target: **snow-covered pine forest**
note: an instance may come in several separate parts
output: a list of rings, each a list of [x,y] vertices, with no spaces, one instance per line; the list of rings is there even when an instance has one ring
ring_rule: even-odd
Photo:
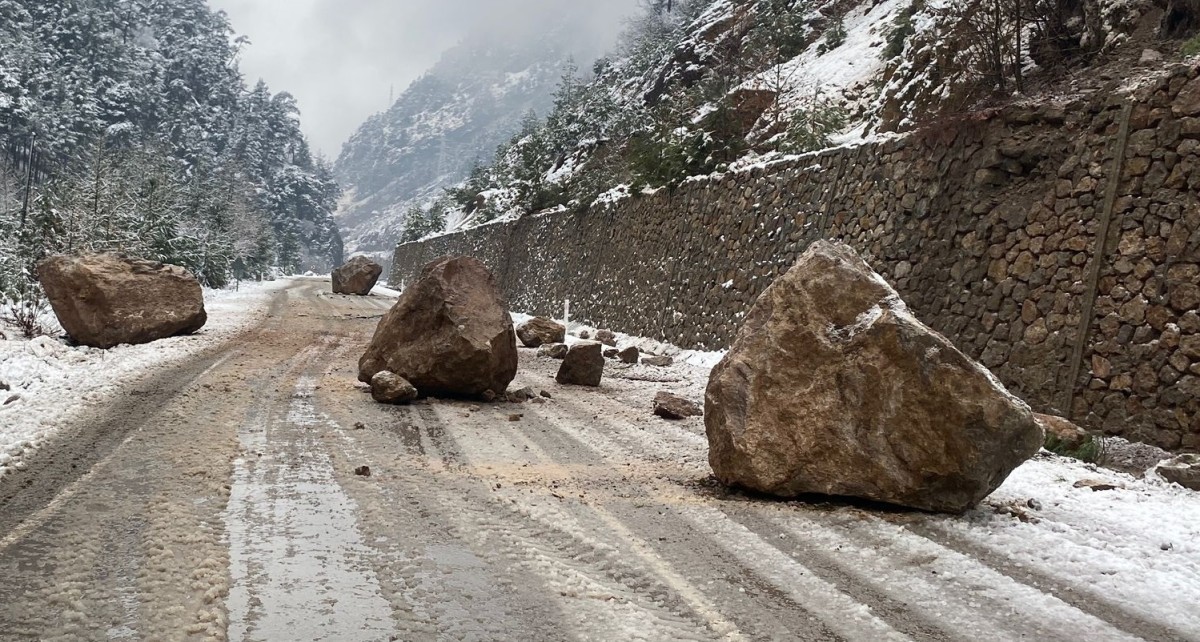
[[[38,295],[30,273],[37,260],[52,252],[90,250],[113,251],[185,266],[209,286],[220,286],[234,279],[260,278],[276,270],[323,269],[342,260],[342,242],[331,215],[341,192],[327,164],[313,154],[300,130],[297,104],[288,93],[274,93],[262,82],[250,86],[238,68],[239,49],[248,43],[236,37],[224,13],[214,11],[202,0],[0,0],[0,292],[11,301],[34,300]]]

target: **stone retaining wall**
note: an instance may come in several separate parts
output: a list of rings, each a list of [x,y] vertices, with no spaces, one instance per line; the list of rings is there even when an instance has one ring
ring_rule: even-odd
[[[494,269],[514,309],[560,317],[564,299],[571,299],[574,319],[693,348],[716,349],[728,346],[750,304],[814,239],[831,238],[848,242],[896,286],[918,316],[986,365],[1037,409],[1066,415],[1087,426],[1172,449],[1200,450],[1200,83],[1196,67],[1178,67],[1137,91],[968,115],[902,139],[828,151],[796,160],[703,180],[579,213],[540,214],[396,248],[392,283],[411,279],[425,262],[444,254],[476,255]]]

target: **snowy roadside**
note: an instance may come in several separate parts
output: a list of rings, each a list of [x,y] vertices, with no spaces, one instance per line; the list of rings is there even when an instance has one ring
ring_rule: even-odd
[[[108,350],[71,346],[59,337],[62,329],[52,323],[53,337],[42,337],[32,340],[11,337],[0,341],[0,414],[0,480],[14,469],[20,470],[24,459],[46,443],[63,427],[92,413],[130,380],[153,369],[181,362],[206,349],[223,343],[264,318],[271,294],[288,286],[289,280],[259,283],[242,283],[239,290],[206,290],[204,295],[208,321],[204,328],[194,335],[165,339],[150,344],[134,346],[124,345]]]
[[[1153,621],[1171,622],[1200,632],[1200,572],[1200,493],[1169,483],[1152,471],[1138,477],[1043,451],[1013,472],[1001,487],[977,507],[961,516],[877,513],[867,510],[844,516],[852,528],[887,534],[893,549],[878,554],[916,556],[930,544],[909,531],[931,531],[937,539],[951,538],[1027,572],[1043,574],[1066,585],[1090,584],[1093,594]],[[675,357],[675,365],[664,369],[641,365],[605,372],[609,376],[661,383],[635,386],[642,398],[652,389],[668,389],[702,404],[709,373],[725,353],[687,351],[656,340],[617,333],[618,347],[637,346],[645,352]],[[663,447],[662,457],[694,466],[698,475],[709,474],[702,426],[660,422],[655,432]],[[933,571],[972,580],[973,566],[948,555],[927,563]],[[572,334],[585,330],[595,337],[596,328],[571,323]],[[681,453],[680,446],[692,443],[698,448],[695,453]],[[513,313],[517,325],[531,317]],[[792,511],[788,503],[778,504],[784,515]],[[838,541],[829,541],[830,550],[837,550]],[[569,344],[580,340],[568,336]]]

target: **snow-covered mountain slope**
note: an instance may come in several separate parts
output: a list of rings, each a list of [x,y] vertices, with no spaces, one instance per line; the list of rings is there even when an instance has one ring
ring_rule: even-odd
[[[347,251],[389,251],[402,229],[406,210],[438,197],[442,189],[464,179],[476,161],[487,163],[497,146],[518,131],[521,121],[531,112],[544,116],[551,107],[553,91],[574,60],[591,60],[606,44],[570,37],[579,30],[566,22],[558,28],[527,39],[493,34],[471,38],[445,53],[440,61],[401,95],[389,109],[368,119],[343,147],[334,171],[347,190],[339,215],[339,224],[346,238]]]
[[[452,229],[554,207],[579,208],[640,189],[675,185],[689,177],[736,169],[780,157],[911,131],[996,103],[1077,91],[1099,76],[1132,77],[1157,68],[1200,42],[1185,43],[1200,27],[1200,6],[1193,0],[678,0],[672,3],[649,3],[643,15],[632,22],[615,51],[594,66],[595,74],[570,92],[539,127],[523,129],[519,140],[499,148],[486,174],[465,183],[423,230],[444,217]]]

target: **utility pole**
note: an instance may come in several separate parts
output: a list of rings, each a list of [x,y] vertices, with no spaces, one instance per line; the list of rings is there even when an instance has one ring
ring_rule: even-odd
[[[29,149],[27,157],[27,170],[26,183],[20,222],[20,229],[24,229],[27,221],[28,211],[30,206],[33,177],[33,168],[35,152],[36,133],[32,133],[30,140]]]

